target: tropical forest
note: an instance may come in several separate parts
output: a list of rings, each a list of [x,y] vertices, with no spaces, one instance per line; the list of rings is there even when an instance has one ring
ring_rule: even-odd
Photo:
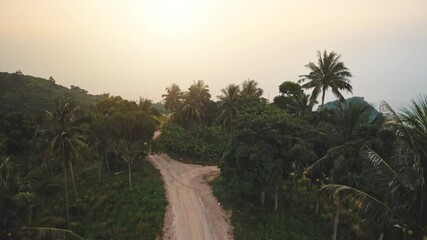
[[[21,71],[0,73],[0,240],[31,239],[219,239],[254,240],[293,239],[297,240],[332,239],[426,240],[427,233],[427,95],[415,95],[402,109],[395,109],[384,101],[374,107],[362,96],[353,96],[353,74],[338,52],[323,50],[313,54],[311,63],[300,62],[306,71],[288,81],[277,81],[278,95],[269,100],[257,80],[249,79],[225,84],[217,97],[211,92],[207,81],[195,79],[189,87],[170,82],[159,95],[159,103],[143,97],[136,101],[107,93],[95,95],[78,86],[64,87],[52,77],[45,79],[25,74]]]

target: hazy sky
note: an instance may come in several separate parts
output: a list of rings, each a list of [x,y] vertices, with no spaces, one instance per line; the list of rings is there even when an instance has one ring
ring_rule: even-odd
[[[395,107],[406,106],[410,99],[427,92],[427,0],[282,0],[278,1],[224,0],[155,0],[151,1],[133,0],[0,0],[0,71],[13,72],[19,69],[25,74],[48,78],[52,75],[60,85],[77,85],[94,94],[107,92],[133,100],[144,97],[159,101],[167,86],[176,83],[184,90],[195,80],[202,79],[209,85],[212,94],[215,98],[221,89],[232,83],[240,83],[246,79],[255,79],[264,90],[266,97],[271,99],[278,94],[278,86],[284,81],[298,81],[298,75],[309,73],[304,65],[311,61],[316,61],[316,50],[331,50],[342,54],[342,59],[353,73],[352,83],[355,95],[364,96],[367,101],[376,104],[381,100],[386,100]]]

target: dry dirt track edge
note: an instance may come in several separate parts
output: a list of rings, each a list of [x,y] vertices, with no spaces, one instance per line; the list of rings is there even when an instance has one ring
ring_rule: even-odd
[[[208,182],[213,180],[219,175],[220,171],[216,166],[205,166],[181,163],[170,158],[165,154],[155,154],[148,157],[148,161],[159,170],[162,176],[164,183],[168,205],[166,209],[162,239],[173,240],[229,240],[233,239],[232,232],[232,228],[230,224],[230,215],[221,206],[213,194],[211,187]]]

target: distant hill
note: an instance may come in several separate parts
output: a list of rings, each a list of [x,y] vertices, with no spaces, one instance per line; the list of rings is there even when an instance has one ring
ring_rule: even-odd
[[[372,106],[366,101],[365,101],[363,97],[362,97],[357,96],[353,97],[346,99],[346,102],[351,103],[356,103],[370,105],[371,107],[371,111],[369,115],[369,122],[372,122],[376,120],[381,114]],[[328,109],[330,110],[333,109],[337,109],[337,104],[341,103],[338,100],[334,101],[328,102],[324,104],[324,109]],[[316,110],[319,111],[319,108]]]
[[[21,72],[13,73],[0,72],[0,113],[20,112],[25,115],[30,116],[36,116],[47,110],[52,111],[54,108],[54,98],[59,97],[68,98],[77,102],[82,105],[94,105],[99,96],[88,94],[87,91],[76,86],[72,86],[69,88],[56,84],[54,78],[46,79],[24,75]]]

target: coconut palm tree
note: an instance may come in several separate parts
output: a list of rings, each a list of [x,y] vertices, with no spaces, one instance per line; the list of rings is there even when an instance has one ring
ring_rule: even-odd
[[[221,90],[222,94],[222,95],[218,96],[219,100],[220,100],[219,103],[220,113],[218,117],[218,120],[225,126],[231,127],[233,121],[236,117],[237,114],[239,110],[240,98],[240,89],[238,85],[231,84],[226,88]]]
[[[9,158],[1,157],[0,160],[0,232],[0,239],[8,239],[7,235],[13,234],[14,235],[18,232],[23,220],[28,218],[30,213],[29,208],[30,208],[35,197],[30,190],[31,185],[27,179],[23,178],[18,174],[17,169],[14,164]]]
[[[211,96],[209,92],[209,86],[205,84],[203,80],[199,80],[196,82],[194,81],[192,85],[189,88],[187,93],[186,94],[186,98],[190,98],[198,100],[205,103],[205,102],[209,101],[209,100]]]
[[[326,91],[330,88],[334,95],[341,101],[345,100],[341,92],[343,90],[352,93],[352,87],[350,84],[350,79],[352,75],[349,70],[340,59],[341,55],[336,54],[335,52],[330,52],[329,55],[325,49],[322,56],[320,51],[317,52],[318,58],[318,65],[312,62],[308,63],[306,66],[311,72],[307,75],[300,75],[301,79],[297,82],[299,83],[308,82],[301,86],[307,89],[313,89],[310,99],[310,106],[313,106],[320,93],[322,93],[321,108],[323,108],[325,96]]]
[[[82,239],[81,237],[69,230],[47,227],[28,227],[27,224],[31,223],[32,213],[31,209],[35,206],[37,198],[31,189],[32,185],[30,179],[26,176],[22,176],[17,167],[10,158],[0,157],[0,239]]]
[[[307,115],[310,114],[311,110],[311,108],[309,105],[309,95],[303,93],[300,97],[291,99],[290,103],[287,106],[287,108],[288,112],[294,115],[299,118],[302,118]]]
[[[166,88],[167,94],[163,94],[162,96],[164,101],[165,107],[168,111],[173,112],[177,111],[178,110],[182,103],[183,96],[183,92],[181,90],[178,85],[174,84],[170,85],[172,86]]]
[[[204,82],[203,80],[199,80],[191,85],[188,90],[184,95],[184,101],[181,107],[177,113],[176,119],[181,122],[188,127],[191,127],[194,123],[203,121],[205,119],[206,115],[207,106],[209,103],[211,95],[210,95],[208,86]]]
[[[177,120],[183,123],[186,127],[191,127],[194,123],[203,121],[204,120],[206,115],[205,116],[206,106],[202,103],[204,102],[197,101],[196,99],[188,98],[190,99],[186,100],[184,104],[177,114]]]
[[[242,84],[242,88],[241,95],[243,98],[249,98],[247,99],[255,98],[259,98],[262,96],[263,92],[264,91],[260,88],[258,88],[258,83],[254,80],[253,80],[247,79],[249,80],[245,80]]]
[[[404,108],[402,112],[399,116],[401,123],[397,125],[403,132],[406,128],[406,142],[410,143],[411,145],[423,159],[422,158],[422,162],[424,169],[427,169],[427,120],[427,96],[425,95],[419,97],[418,101],[412,100],[410,108]]]
[[[398,138],[391,158],[386,160],[369,148],[363,146],[363,151],[366,155],[367,160],[371,163],[371,170],[378,188],[381,188],[381,192],[385,192],[385,196],[375,196],[362,190],[343,185],[335,184],[330,184],[323,187],[321,191],[328,195],[341,198],[345,202],[358,209],[364,218],[369,222],[370,226],[380,231],[386,227],[397,224],[403,227],[408,235],[411,235],[415,239],[421,239],[427,235],[425,227],[427,223],[427,215],[426,206],[427,202],[425,178],[425,172],[427,145],[422,145],[427,136],[427,98],[424,96],[417,101],[413,101],[411,107],[403,110],[402,114],[397,114],[384,102],[381,107],[388,110],[389,120],[384,125],[395,130]],[[384,237],[381,232],[380,238]]]
[[[64,184],[66,207],[66,213],[67,223],[69,227],[69,210],[68,187],[68,170],[70,170],[76,199],[77,199],[77,193],[75,185],[73,167],[73,162],[80,158],[79,153],[80,149],[86,146],[83,140],[83,132],[81,125],[84,120],[77,115],[78,107],[76,104],[68,100],[64,101],[56,98],[55,103],[56,109],[52,112],[47,112],[49,122],[51,125],[50,131],[52,132],[51,137],[49,140],[49,147],[51,150],[62,162],[64,177]]]
[[[357,138],[357,131],[355,131],[358,127],[365,126],[369,123],[369,114],[372,108],[368,103],[363,103],[346,101],[345,103],[339,102],[335,102],[335,108],[331,110],[332,117],[328,120],[334,125],[333,137],[336,142],[336,145],[328,149],[324,157],[323,157],[311,165],[308,169],[308,173],[317,168],[321,168],[332,164],[332,168],[330,172],[330,183],[336,184],[345,184],[352,185],[351,176],[360,169],[362,168],[362,158],[359,153],[361,147],[365,144],[365,140]],[[342,206],[343,200],[342,196],[333,196],[332,198],[336,206],[335,213],[333,239],[337,239],[339,217]]]

